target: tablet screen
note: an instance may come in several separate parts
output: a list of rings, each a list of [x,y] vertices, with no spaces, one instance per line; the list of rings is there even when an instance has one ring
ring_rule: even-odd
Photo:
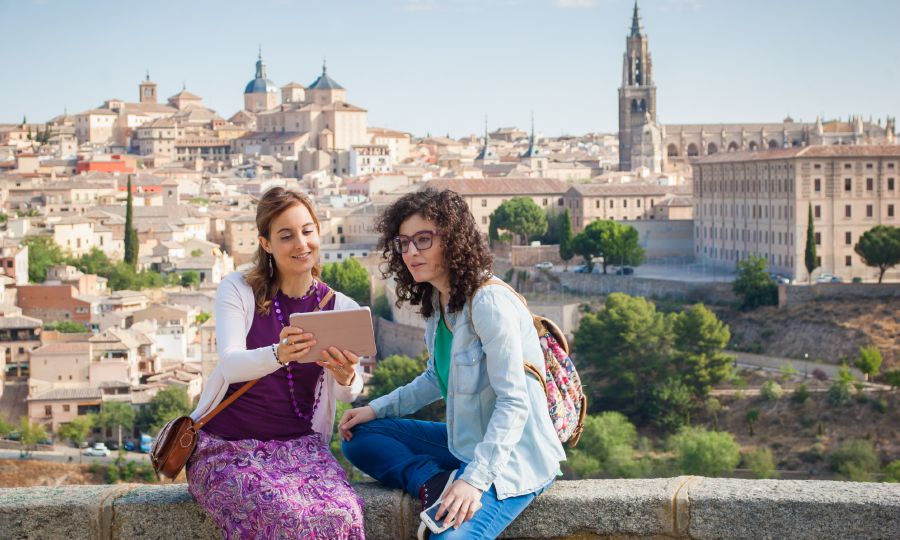
[[[314,362],[322,359],[321,352],[327,348],[333,346],[341,350],[348,350],[359,356],[375,356],[376,348],[371,313],[368,307],[355,308],[357,309],[334,311],[321,311],[305,313],[295,313],[290,315],[291,326],[300,328],[305,332],[313,334],[317,342],[299,362],[304,363]]]

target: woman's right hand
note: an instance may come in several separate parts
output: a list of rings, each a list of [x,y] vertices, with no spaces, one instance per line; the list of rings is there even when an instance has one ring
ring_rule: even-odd
[[[284,327],[279,335],[279,342],[277,346],[277,357],[279,362],[283,364],[302,360],[316,342],[312,333],[305,333],[299,328],[291,326]]]
[[[352,437],[352,428],[360,424],[366,423],[375,419],[376,415],[375,410],[370,406],[366,406],[350,409],[345,411],[338,425],[338,428],[344,441],[349,441]]]

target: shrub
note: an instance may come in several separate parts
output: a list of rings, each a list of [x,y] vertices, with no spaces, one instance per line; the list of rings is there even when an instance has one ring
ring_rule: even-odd
[[[839,370],[828,391],[828,398],[831,403],[835,405],[841,405],[851,403],[852,397],[853,377],[845,363]]]
[[[685,427],[669,439],[669,447],[675,452],[677,465],[684,474],[689,474],[713,477],[733,471],[740,460],[740,454],[739,447],[731,434],[724,432],[716,432],[697,427]]]
[[[884,475],[883,481],[887,482],[896,483],[900,482],[900,460],[894,460],[883,469]]]
[[[880,469],[880,461],[873,449],[872,444],[869,440],[856,439],[846,441],[828,455],[829,466],[840,475],[854,481],[872,481],[875,475]]]
[[[568,456],[564,466],[571,471],[576,479],[592,478],[599,474],[601,470],[600,462],[595,458],[586,454],[586,453],[577,449],[571,449],[567,451]]]
[[[820,368],[815,368],[811,374],[813,378],[819,381],[824,382],[828,380],[827,374]]]
[[[792,394],[791,399],[794,403],[803,404],[809,399],[811,394],[806,384],[799,384],[794,390]]]
[[[117,483],[120,477],[118,467],[114,465],[107,465],[105,473],[105,480],[107,484],[113,484]]]
[[[743,456],[744,466],[752,471],[754,478],[761,479],[774,478],[778,476],[772,454],[771,449],[763,447],[746,452]]]
[[[767,401],[772,402],[778,401],[783,395],[783,389],[779,384],[773,381],[766,381],[762,386],[760,392],[761,396]]]

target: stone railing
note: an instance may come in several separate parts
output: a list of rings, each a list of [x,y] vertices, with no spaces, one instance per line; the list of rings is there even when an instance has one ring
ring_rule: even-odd
[[[582,540],[597,538],[789,538],[793,539],[852,538],[900,538],[900,484],[853,483],[849,482],[720,479],[688,476],[664,479],[560,481],[538,499],[507,529],[504,538],[572,538]],[[186,485],[145,485],[123,484],[107,486],[67,486],[56,488],[0,489],[0,538],[63,539],[123,539],[220,538],[217,528],[188,494]],[[407,494],[368,483],[355,485],[366,503],[366,533],[369,540],[413,538],[418,521],[416,504]]]

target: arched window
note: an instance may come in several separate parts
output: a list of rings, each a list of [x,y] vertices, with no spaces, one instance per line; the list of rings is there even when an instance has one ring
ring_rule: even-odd
[[[707,150],[707,154],[710,155],[714,154],[718,152],[718,148],[716,144],[714,143],[709,143]]]
[[[778,142],[776,140],[772,139],[770,141],[769,139],[768,145],[769,149],[777,149],[779,146]]]
[[[641,99],[640,104],[640,112],[647,112],[647,106],[646,101],[645,99]]]
[[[692,143],[688,145],[687,152],[687,156],[691,157],[695,157],[699,155],[699,150],[696,144]]]
[[[633,99],[631,105],[631,111],[634,112],[639,112],[639,103],[637,99]]]
[[[728,146],[728,151],[731,152],[738,151],[739,148],[736,142],[732,141]]]
[[[676,145],[674,144],[669,144],[667,147],[667,156],[670,157],[678,157],[679,155],[679,151]]]
[[[755,141],[751,141],[749,144],[749,150],[752,151],[756,151],[758,150],[758,146],[756,142]]]

